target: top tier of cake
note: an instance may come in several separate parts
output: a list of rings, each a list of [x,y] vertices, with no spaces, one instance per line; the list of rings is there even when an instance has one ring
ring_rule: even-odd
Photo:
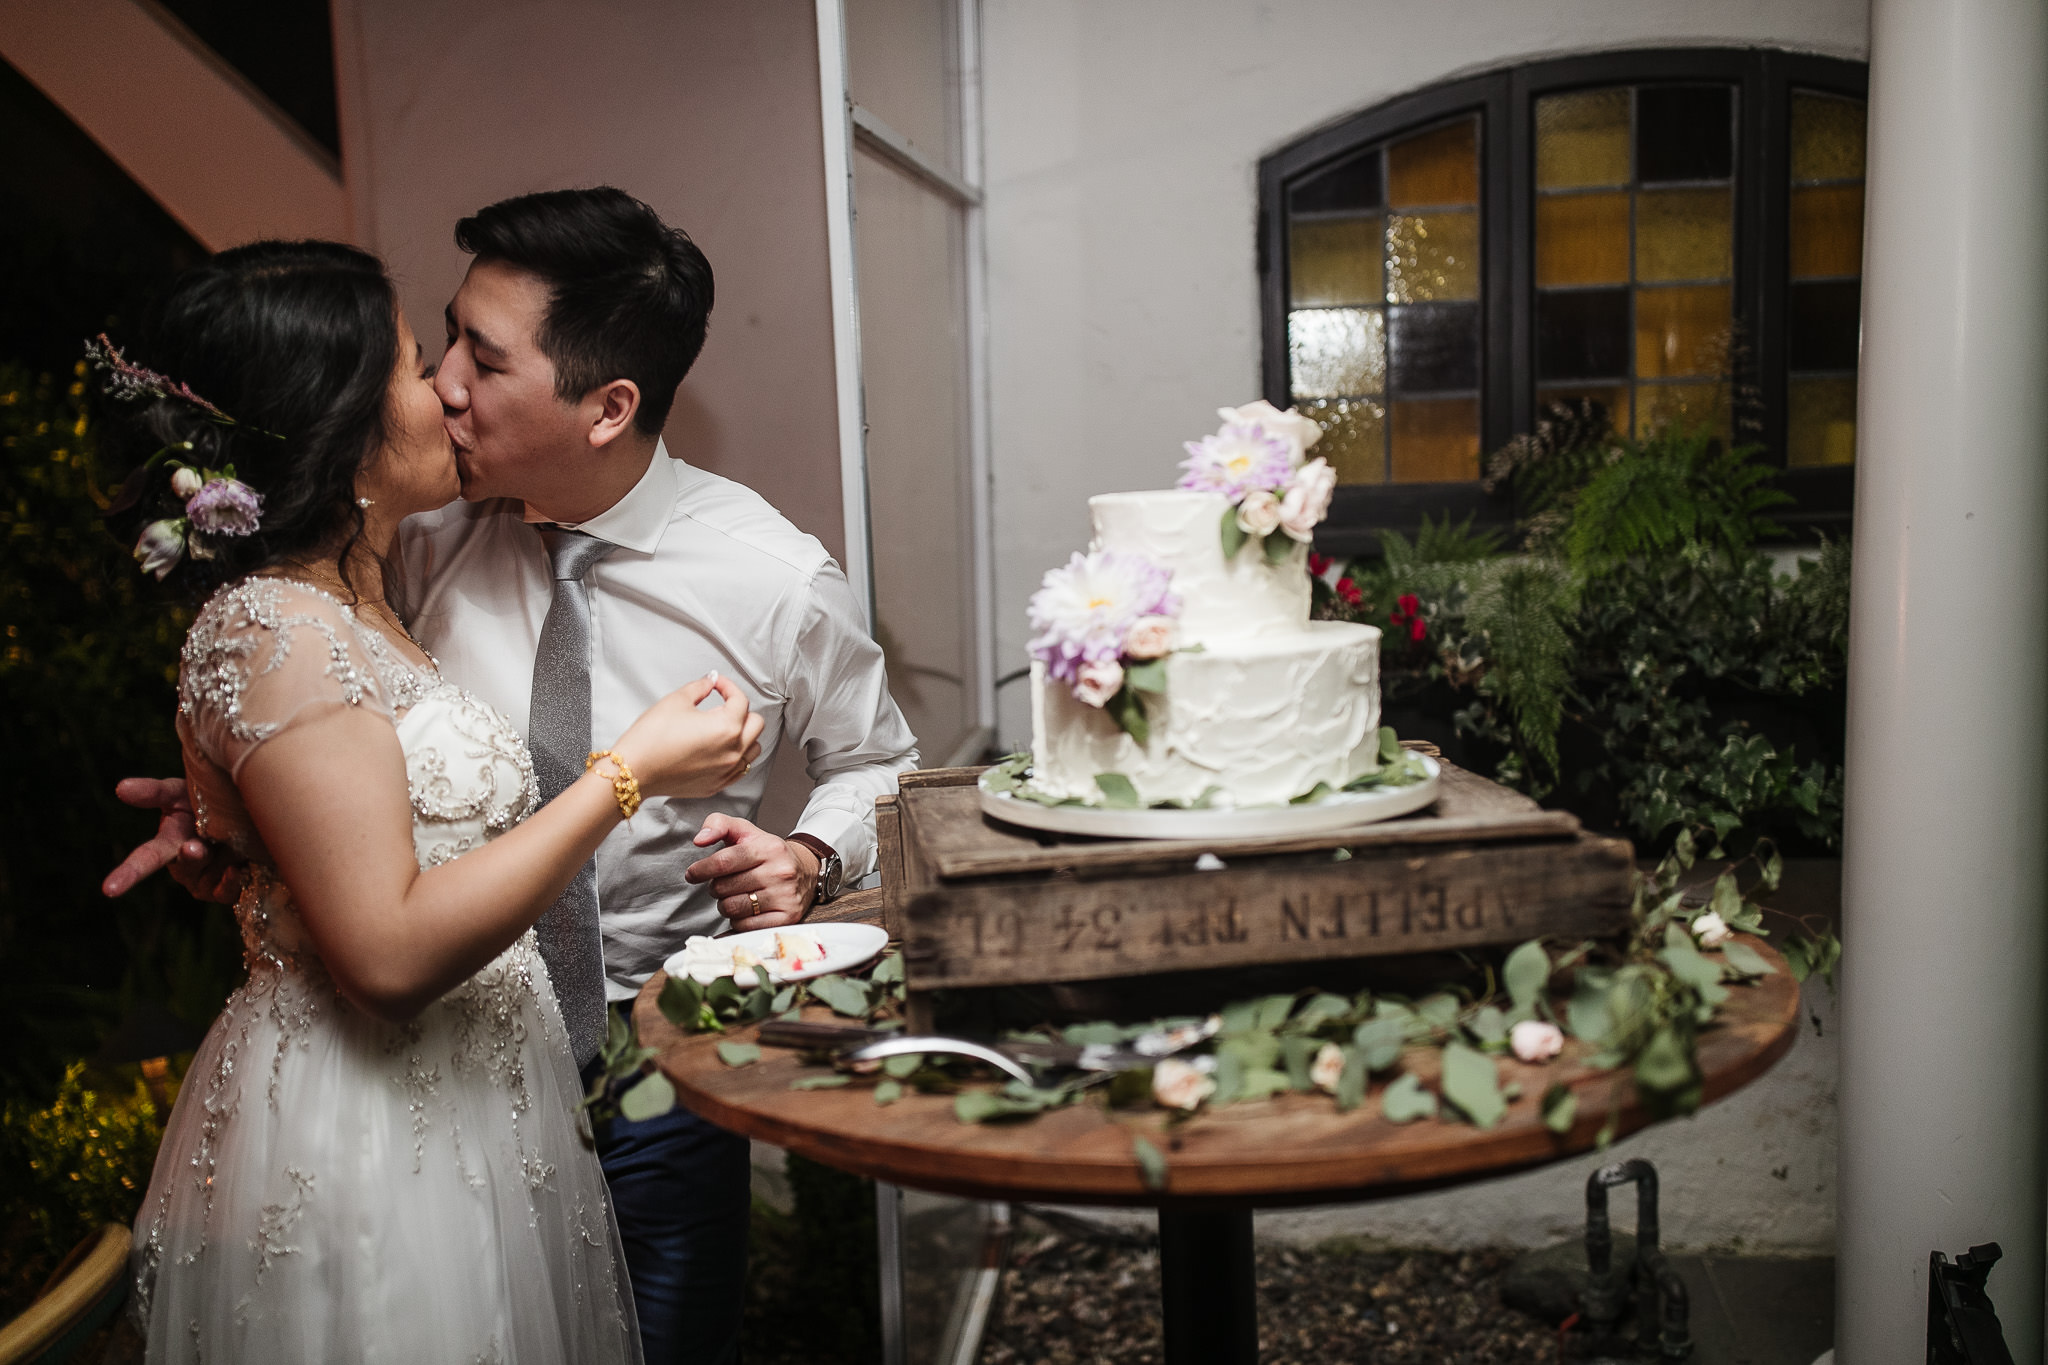
[[[1269,562],[1258,543],[1249,543],[1227,562],[1222,553],[1221,524],[1229,503],[1220,493],[1164,490],[1097,495],[1089,499],[1096,549],[1143,554],[1172,572],[1171,589],[1180,598],[1180,644],[1210,644],[1275,630],[1300,629],[1308,620],[1311,586],[1306,567],[1307,546],[1296,544],[1277,563]]]

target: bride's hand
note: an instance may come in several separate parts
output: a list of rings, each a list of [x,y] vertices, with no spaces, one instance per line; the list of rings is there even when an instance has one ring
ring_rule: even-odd
[[[675,690],[643,713],[613,747],[626,757],[644,797],[703,798],[717,793],[745,774],[762,751],[757,740],[765,721],[750,711],[746,696],[730,679],[706,677]],[[699,704],[714,691],[725,700],[722,706],[701,709]]]

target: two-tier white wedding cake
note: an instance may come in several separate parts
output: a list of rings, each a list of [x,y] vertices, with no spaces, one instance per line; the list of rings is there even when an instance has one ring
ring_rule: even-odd
[[[1181,488],[1091,497],[1094,540],[1089,552],[1050,574],[1033,604],[1033,742],[1030,784],[1044,798],[1098,802],[1119,792],[1145,806],[1169,803],[1245,806],[1283,805],[1319,788],[1340,789],[1379,765],[1378,629],[1360,624],[1309,620],[1308,532],[1327,510],[1332,479],[1327,463],[1303,458],[1318,434],[1312,421],[1259,404],[1221,411],[1226,423],[1217,435],[1192,444]]]

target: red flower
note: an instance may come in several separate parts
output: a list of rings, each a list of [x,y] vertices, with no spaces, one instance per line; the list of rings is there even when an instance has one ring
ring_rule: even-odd
[[[1426,636],[1426,623],[1420,612],[1419,598],[1415,594],[1407,593],[1397,597],[1397,609],[1390,614],[1389,620],[1394,626],[1406,628],[1411,641],[1421,642]]]
[[[1316,552],[1310,552],[1307,560],[1309,572],[1313,575],[1319,577],[1326,573],[1333,563],[1330,557]]]
[[[1337,595],[1348,604],[1355,607],[1362,604],[1362,592],[1351,578],[1345,577],[1338,580],[1334,589]]]

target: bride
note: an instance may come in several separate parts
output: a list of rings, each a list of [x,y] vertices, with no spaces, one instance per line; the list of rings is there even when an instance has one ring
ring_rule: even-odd
[[[249,975],[200,1046],[169,1122],[136,1230],[136,1299],[153,1361],[577,1362],[639,1360],[638,1334],[603,1175],[577,1134],[578,1075],[531,926],[640,797],[706,797],[739,777],[758,754],[761,723],[732,684],[708,678],[675,691],[636,721],[577,782],[540,809],[527,747],[502,716],[446,681],[404,629],[389,599],[391,552],[400,520],[455,499],[458,475],[429,368],[376,259],[338,244],[263,242],[224,252],[180,279],[163,308],[144,370],[104,344],[94,356],[157,456],[126,492],[158,512],[136,546],[145,568],[212,591],[183,645],[177,725],[200,829],[247,859],[251,871],[237,907]]]

